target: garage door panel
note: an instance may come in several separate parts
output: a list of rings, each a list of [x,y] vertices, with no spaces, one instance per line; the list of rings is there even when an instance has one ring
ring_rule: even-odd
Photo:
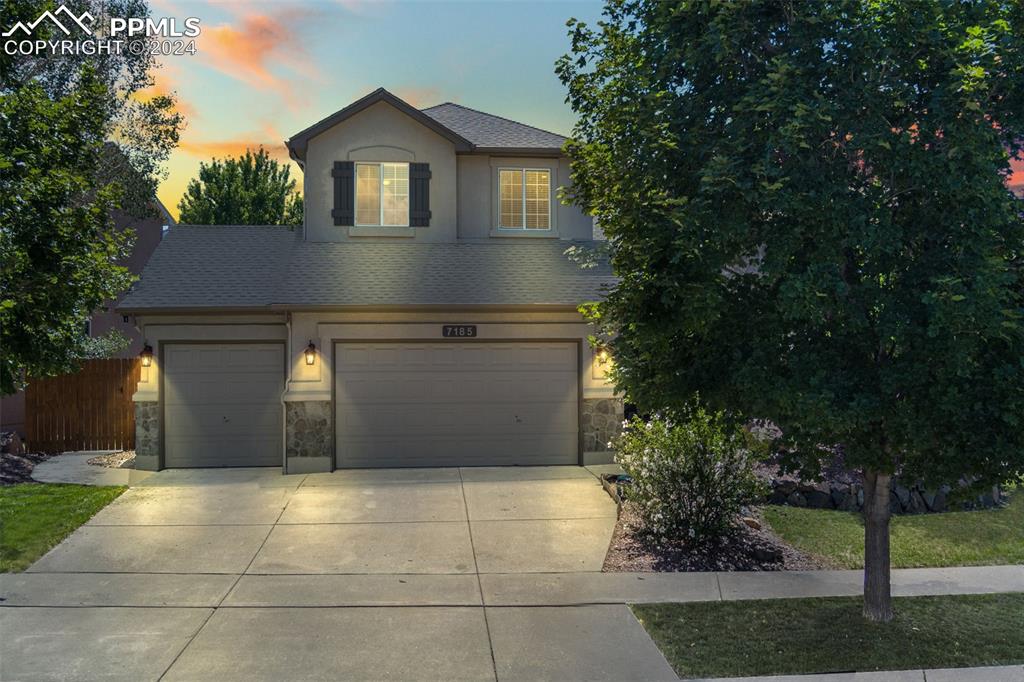
[[[578,426],[578,345],[570,342],[459,343],[340,343],[335,346],[335,386],[338,465],[351,467],[531,464],[575,464],[577,460]]]
[[[552,438],[551,433],[538,437],[512,440],[482,436],[478,438],[458,438],[395,436],[383,438],[355,438],[346,442],[346,455],[345,466],[358,467],[380,467],[381,452],[402,452],[401,461],[388,466],[464,466],[479,462],[483,452],[489,456],[483,463],[488,464],[549,465],[553,462],[564,464],[576,464],[575,454],[571,459],[565,457],[565,452],[574,450],[576,446],[576,433],[563,433],[560,438]]]
[[[337,396],[342,400],[360,404],[389,403],[456,402],[462,403],[483,400],[495,402],[523,400],[559,402],[570,399],[575,400],[577,388],[576,372],[546,372],[538,371],[514,373],[480,372],[476,377],[465,365],[458,372],[424,371],[406,377],[385,373],[377,375],[371,373],[347,374],[346,384],[337,386]]]
[[[575,433],[576,405],[565,402],[536,404],[491,402],[474,405],[466,405],[453,403],[428,405],[415,404],[389,405],[339,410],[337,423],[350,436],[360,436],[385,432],[398,424],[422,434],[434,434],[449,431],[454,427],[467,434],[499,434],[505,437],[527,437],[529,431],[554,432],[571,428]]]
[[[280,398],[284,385],[284,358],[282,344],[171,344],[164,348],[164,443],[165,465],[170,467],[241,466],[272,466],[281,464],[282,414]]]

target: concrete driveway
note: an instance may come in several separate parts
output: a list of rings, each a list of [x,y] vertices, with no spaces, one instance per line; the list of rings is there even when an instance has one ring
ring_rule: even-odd
[[[625,605],[581,602],[552,606],[528,597],[557,581],[598,578],[615,520],[615,507],[590,471],[577,467],[367,470],[291,476],[264,469],[162,471],[134,487],[22,574],[0,576],[0,632],[0,679],[260,680],[333,679],[520,680],[677,679]]]

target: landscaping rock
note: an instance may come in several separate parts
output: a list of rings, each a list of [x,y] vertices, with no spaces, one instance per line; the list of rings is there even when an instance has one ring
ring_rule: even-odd
[[[742,522],[747,526],[755,530],[760,530],[761,526],[760,522],[756,519],[752,517],[743,517]]]
[[[15,455],[20,455],[24,454],[25,450],[24,444],[19,433],[12,431],[4,431],[0,433],[0,453]]]
[[[787,499],[787,503],[791,506],[800,507],[806,507],[807,503],[806,498],[799,492],[795,491],[789,495]]]
[[[805,494],[806,502],[807,506],[811,508],[822,509],[829,509],[834,508],[831,496],[829,493],[818,490],[811,490]]]
[[[9,485],[32,482],[31,474],[35,465],[49,458],[49,455],[42,453],[24,453],[19,455],[7,453],[0,453],[0,485]]]
[[[910,509],[911,499],[910,489],[898,484],[893,487],[893,491],[897,497],[902,510],[906,510]]]

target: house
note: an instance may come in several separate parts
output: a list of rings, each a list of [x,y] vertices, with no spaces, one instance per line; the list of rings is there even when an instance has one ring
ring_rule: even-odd
[[[591,217],[557,200],[557,189],[570,181],[562,136],[452,103],[419,110],[381,88],[293,136],[286,145],[304,172],[305,223],[300,227],[177,226],[162,243],[119,310],[134,318],[152,350],[135,395],[137,466],[147,468],[275,465],[292,474],[359,467],[577,464],[610,460],[606,444],[622,419],[622,405],[605,379],[606,355],[587,344],[591,329],[576,307],[599,298],[613,279],[607,264],[584,269],[564,254],[569,245],[593,241]]]
[[[135,241],[130,254],[119,263],[135,274],[139,274],[160,242],[164,234],[174,222],[164,205],[154,197],[152,207],[152,215],[137,217],[126,211],[115,210],[111,216],[117,229],[121,231],[131,228],[135,231]],[[103,336],[113,331],[119,331],[131,342],[114,357],[136,357],[143,348],[143,340],[138,329],[125,315],[115,311],[118,301],[108,301],[104,308],[93,312],[86,324],[82,334],[93,337]],[[0,418],[2,431],[15,431],[24,437],[26,430],[26,404],[24,390],[4,397],[0,405]]]

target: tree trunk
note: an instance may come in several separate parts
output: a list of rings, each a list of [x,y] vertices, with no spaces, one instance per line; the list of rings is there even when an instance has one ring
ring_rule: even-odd
[[[891,474],[865,469],[864,477],[865,562],[864,575],[864,616],[871,621],[880,622],[892,621],[893,615],[890,578],[890,504]]]

